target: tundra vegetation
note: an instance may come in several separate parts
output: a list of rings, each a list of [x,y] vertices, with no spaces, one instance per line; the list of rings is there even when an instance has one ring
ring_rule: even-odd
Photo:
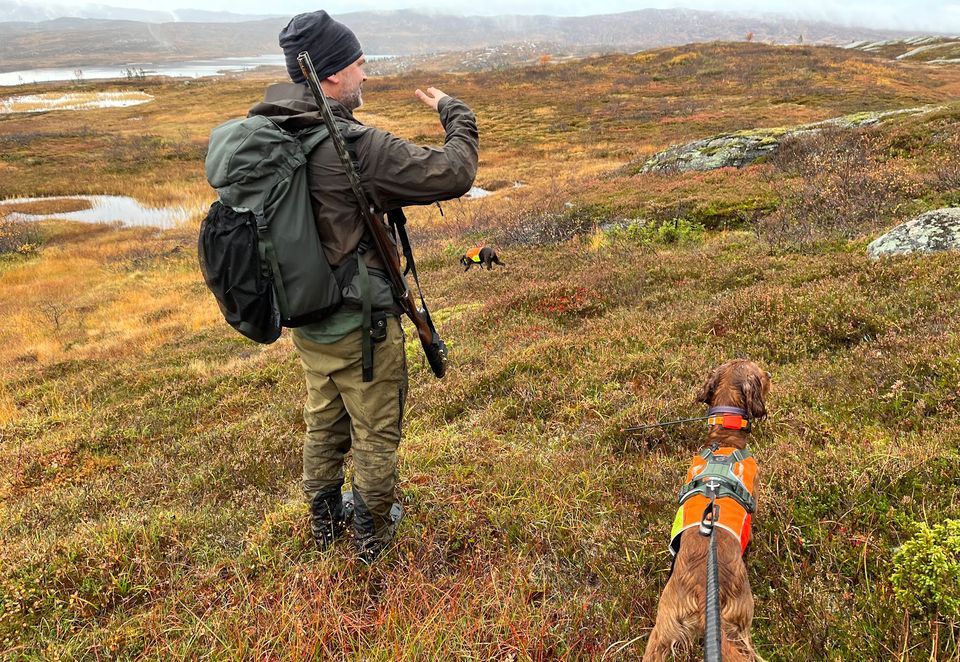
[[[670,565],[666,547],[678,486],[706,430],[695,424],[624,436],[625,425],[698,415],[692,395],[712,367],[731,357],[750,356],[774,374],[769,416],[751,438],[760,468],[759,506],[747,562],[756,602],[754,642],[766,660],[958,659],[957,524],[960,514],[960,255],[949,254],[870,261],[864,246],[879,232],[917,213],[960,203],[960,68],[893,61],[855,50],[742,43],[702,45],[463,75],[410,74],[369,81],[361,118],[419,142],[439,142],[443,131],[413,97],[412,88],[432,83],[465,99],[479,114],[482,153],[478,183],[494,195],[411,212],[422,281],[453,359],[447,378],[434,380],[413,339],[407,343],[412,389],[401,456],[401,487],[409,516],[391,553],[367,570],[341,544],[321,555],[312,550],[298,488],[302,376],[288,337],[269,347],[248,343],[224,324],[197,271],[196,223],[170,231],[48,222],[37,226],[0,220],[0,650],[3,659],[635,659],[641,654]],[[202,174],[209,128],[246,112],[267,80],[259,76],[197,81],[140,80],[66,85],[69,92],[143,91],[155,100],[139,107],[0,116],[0,174],[4,197],[116,193],[151,204],[200,207],[213,199]],[[636,174],[635,164],[672,145],[729,131],[792,126],[858,112],[906,108],[942,104],[936,112],[795,139],[761,164],[703,172]],[[496,244],[508,267],[464,274],[456,258],[476,242]],[[42,93],[65,87],[38,84],[16,94]]]

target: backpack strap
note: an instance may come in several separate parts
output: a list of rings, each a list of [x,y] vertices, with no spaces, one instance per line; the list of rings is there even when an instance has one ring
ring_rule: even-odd
[[[362,382],[371,382],[373,378],[373,355],[374,351],[372,311],[372,296],[369,271],[363,256],[370,246],[369,235],[365,232],[357,248],[357,266],[362,306]],[[355,144],[358,134],[343,130],[343,132],[349,154],[358,179],[360,178],[360,160],[357,153]],[[342,130],[349,126],[346,122],[339,123]]]
[[[261,264],[268,266],[271,273],[266,275],[271,278],[276,292],[279,306],[282,311],[289,310],[288,300],[282,278],[278,261],[269,229],[262,211],[254,213],[256,223],[258,244]]]

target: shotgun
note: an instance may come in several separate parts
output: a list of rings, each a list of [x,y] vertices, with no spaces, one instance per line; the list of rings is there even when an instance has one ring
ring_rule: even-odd
[[[373,246],[385,267],[394,293],[403,311],[414,324],[428,362],[434,374],[439,378],[444,377],[448,355],[447,347],[436,330],[421,294],[422,308],[418,307],[413,294],[410,290],[401,268],[396,246],[387,233],[387,227],[376,214],[361,187],[358,174],[320,83],[309,53],[305,51],[298,54],[298,64],[314,96],[351,186],[361,209]]]

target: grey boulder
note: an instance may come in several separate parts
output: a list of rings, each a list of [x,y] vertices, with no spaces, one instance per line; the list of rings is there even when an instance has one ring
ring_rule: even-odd
[[[960,250],[960,208],[944,208],[925,213],[894,228],[869,244],[867,248],[868,257],[877,258],[888,255],[896,255],[914,253],[930,253],[955,250]]]

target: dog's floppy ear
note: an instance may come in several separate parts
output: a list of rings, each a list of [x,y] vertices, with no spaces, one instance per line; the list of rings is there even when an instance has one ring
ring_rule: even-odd
[[[757,419],[765,417],[767,414],[764,401],[764,387],[760,376],[756,375],[750,375],[741,385],[741,390],[744,400],[744,406],[752,418]]]
[[[468,263],[468,259],[466,255],[462,255],[460,258],[460,262],[462,265],[466,265]]]
[[[719,383],[721,375],[721,368],[715,368],[710,374],[705,382],[700,388],[696,396],[696,402],[711,405],[715,391]]]

